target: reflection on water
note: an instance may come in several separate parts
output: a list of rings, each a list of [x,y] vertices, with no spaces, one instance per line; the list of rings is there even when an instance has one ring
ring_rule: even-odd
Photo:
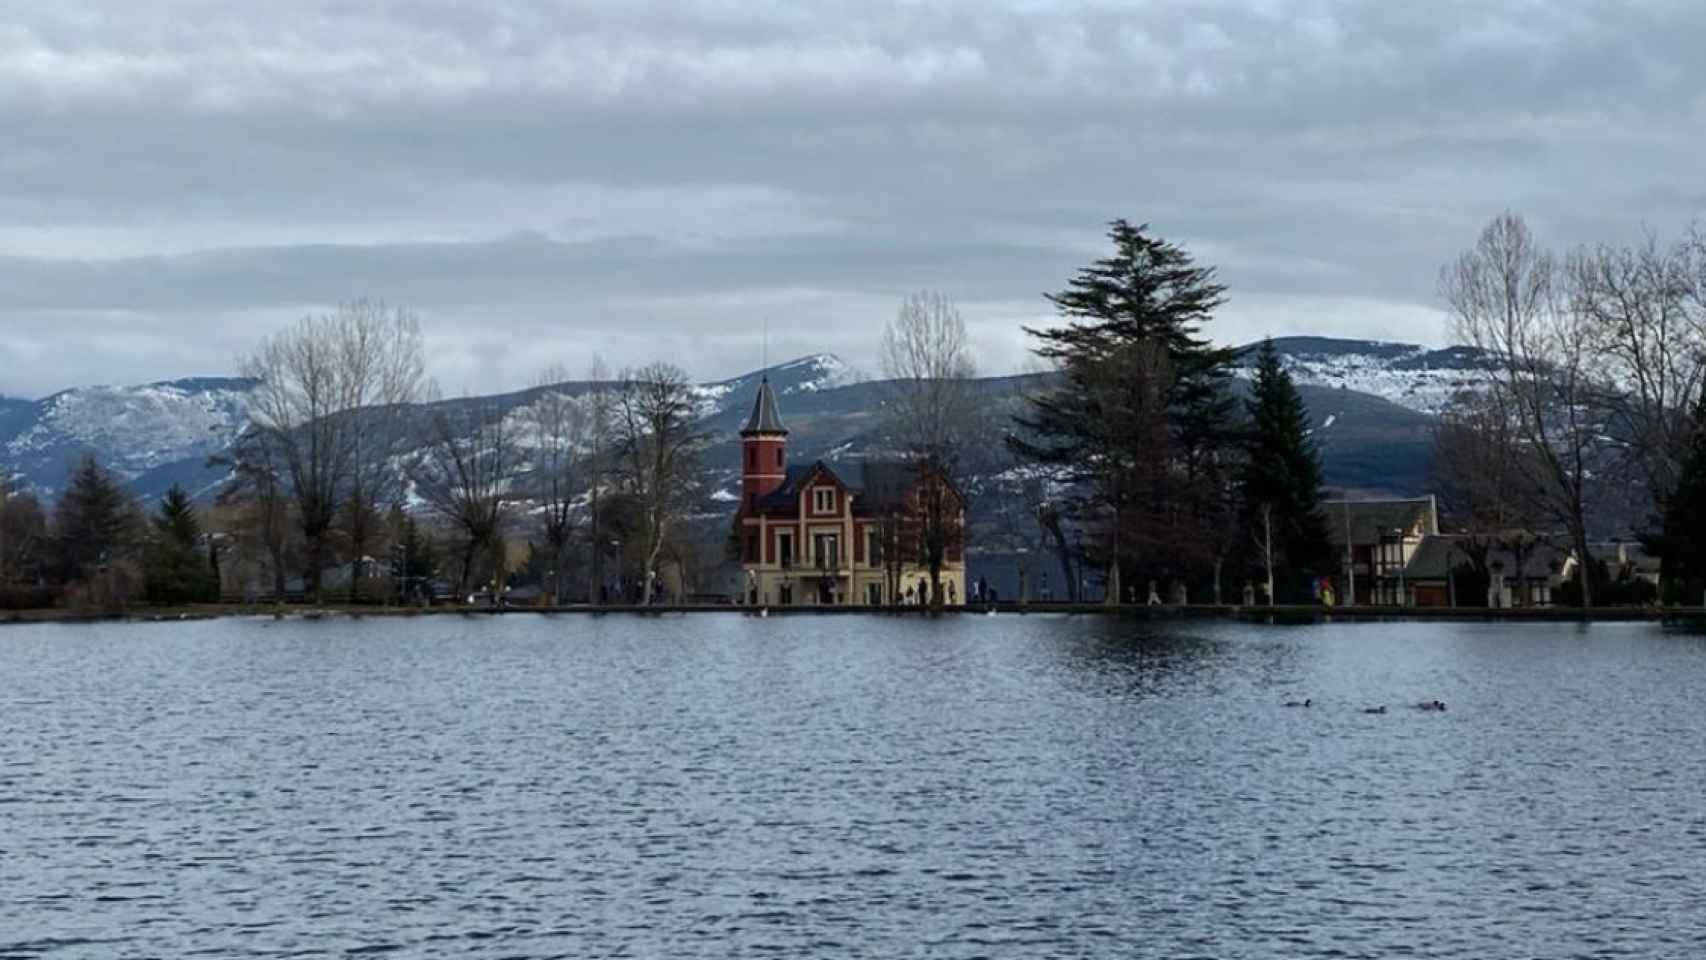
[[[0,956],[751,956],[1694,956],[1706,814],[1698,800],[1705,723],[1692,695],[1706,671],[1706,643],[1644,625],[1381,624],[1268,627],[1223,623],[1164,625],[1066,616],[910,618],[702,616],[654,618],[489,618],[28,627],[0,632]],[[1439,697],[1446,713],[1422,713],[1410,705]]]

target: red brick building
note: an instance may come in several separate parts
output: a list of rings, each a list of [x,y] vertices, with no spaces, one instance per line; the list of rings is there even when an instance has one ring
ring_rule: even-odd
[[[901,461],[865,462],[831,465],[822,461],[796,466],[787,463],[787,430],[779,416],[774,391],[766,378],[760,385],[753,410],[741,432],[743,467],[740,504],[733,521],[743,569],[742,603],[762,606],[919,603],[929,601],[929,576],[919,546],[921,477],[914,465]],[[962,502],[950,484],[946,486],[956,521],[940,579],[944,603],[959,604],[966,600]]]

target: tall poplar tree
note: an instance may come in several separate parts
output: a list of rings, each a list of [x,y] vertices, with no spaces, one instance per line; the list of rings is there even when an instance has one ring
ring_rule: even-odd
[[[1332,550],[1320,511],[1322,473],[1318,452],[1310,435],[1307,412],[1288,372],[1283,368],[1270,340],[1264,341],[1258,352],[1251,397],[1245,403],[1250,422],[1246,438],[1246,457],[1239,484],[1244,506],[1245,527],[1253,532],[1253,540],[1263,540],[1271,522],[1277,600],[1308,600],[1308,579],[1332,570]]]

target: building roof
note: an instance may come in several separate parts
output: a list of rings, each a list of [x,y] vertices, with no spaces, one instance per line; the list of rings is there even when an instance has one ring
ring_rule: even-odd
[[[821,462],[811,464],[789,465],[786,469],[783,482],[773,490],[758,499],[757,504],[758,509],[795,508],[801,488],[807,476],[819,466]]]
[[[1471,563],[1470,555],[1465,548],[1478,549],[1475,538],[1464,535],[1435,535],[1425,536],[1412,553],[1404,568],[1404,577],[1417,580],[1445,579],[1452,568]],[[1566,551],[1546,541],[1536,541],[1524,554],[1520,580],[1545,580],[1557,574],[1561,569]],[[1505,547],[1493,546],[1488,549],[1486,562],[1508,578],[1518,578],[1515,552]]]
[[[903,505],[912,490],[918,476],[915,464],[900,460],[852,461],[831,465],[820,460],[807,464],[787,466],[782,484],[758,500],[756,506],[759,511],[796,509],[801,491],[811,475],[820,470],[828,474],[855,496],[855,512],[862,514],[882,511]]]
[[[765,375],[761,381],[751,414],[741,432],[742,436],[758,434],[777,434],[786,435],[788,432],[781,419],[777,410],[774,391]]]
[[[1590,555],[1605,563],[1614,575],[1621,566],[1627,564],[1632,571],[1656,574],[1660,571],[1660,558],[1649,554],[1639,541],[1614,541],[1612,542],[1597,542],[1588,544]]]
[[[918,478],[916,465],[898,460],[860,461],[849,465],[848,477],[843,481],[856,490],[860,505],[875,512],[903,506]]]
[[[1321,510],[1329,537],[1334,544],[1341,547],[1345,544],[1348,526],[1350,542],[1354,544],[1378,543],[1382,536],[1389,536],[1396,530],[1402,530],[1407,535],[1431,536],[1439,532],[1435,498],[1431,495],[1417,498],[1373,500],[1329,500],[1321,502]]]

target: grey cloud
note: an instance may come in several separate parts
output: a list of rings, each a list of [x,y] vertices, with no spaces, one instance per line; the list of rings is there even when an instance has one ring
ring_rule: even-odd
[[[1695,166],[1706,136],[1705,8],[1697,4],[1212,2],[1201,4],[907,2],[470,4],[448,0],[260,5],[177,0],[146,4],[35,2],[10,5],[0,49],[0,327],[31,326],[30,343],[80,337],[87,362],[8,364],[0,390],[38,393],[77,379],[120,380],[227,369],[231,345],[199,350],[192,344],[237,325],[250,336],[297,313],[365,294],[417,307],[446,348],[437,363],[481,388],[514,385],[500,357],[453,358],[466,322],[537,338],[580,323],[563,347],[639,329],[633,347],[689,343],[695,371],[709,377],[747,366],[737,324],[757,310],[790,310],[830,323],[823,346],[869,356],[875,325],[905,289],[935,286],[978,308],[977,323],[1043,314],[1039,296],[1099,250],[1100,224],[1116,215],[1149,221],[1218,264],[1234,298],[1219,335],[1229,340],[1280,322],[1353,334],[1412,336],[1434,301],[1434,272],[1495,211],[1514,206],[1559,245],[1675,228],[1702,208]],[[182,334],[176,351],[108,350],[115,315]],[[1016,357],[1022,343],[991,332],[992,356]]]

